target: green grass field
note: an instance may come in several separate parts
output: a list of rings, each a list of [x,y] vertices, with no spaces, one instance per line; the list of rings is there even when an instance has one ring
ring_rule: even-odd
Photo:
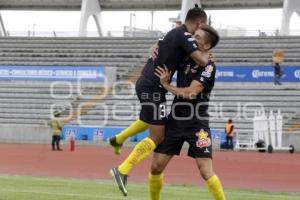
[[[114,183],[111,181],[104,181],[84,180],[72,179],[50,178],[42,178],[23,176],[0,175],[0,200],[119,200],[123,199],[130,200],[144,200],[148,199],[147,187],[146,184],[129,184],[128,187],[129,196],[127,198],[123,197],[119,191],[115,187]],[[201,188],[193,186],[167,185],[163,188],[162,200],[212,200],[212,199],[206,188]],[[226,190],[228,200],[300,200],[300,195],[294,195],[282,193],[270,193],[254,191],[240,190]]]

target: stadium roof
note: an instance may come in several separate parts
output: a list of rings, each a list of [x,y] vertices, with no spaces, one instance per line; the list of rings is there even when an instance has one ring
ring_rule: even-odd
[[[103,10],[179,10],[181,6],[181,0],[99,0],[100,5]],[[0,9],[4,9],[37,10],[80,10],[81,4],[81,0],[0,0]],[[276,8],[283,7],[283,0],[201,0],[202,4],[205,9],[231,9],[254,8]]]

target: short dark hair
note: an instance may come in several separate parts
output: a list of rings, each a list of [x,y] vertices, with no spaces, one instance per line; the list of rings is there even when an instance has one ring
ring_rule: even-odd
[[[189,10],[187,13],[185,20],[185,22],[190,21],[194,21],[200,19],[207,20],[207,15],[205,11],[201,8],[197,5],[199,4],[195,4],[195,7],[190,9]]]
[[[212,26],[208,25],[203,25],[201,28],[202,30],[206,32],[206,34],[208,41],[211,45],[210,49],[214,48],[219,42],[220,38],[219,34],[218,33]]]

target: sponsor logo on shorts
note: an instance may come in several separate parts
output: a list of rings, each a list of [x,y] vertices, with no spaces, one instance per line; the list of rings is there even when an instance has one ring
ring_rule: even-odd
[[[196,133],[196,135],[198,138],[197,143],[196,141],[196,146],[200,148],[208,147],[211,146],[211,140],[208,136],[208,132],[207,132],[202,129],[200,131]]]
[[[210,153],[210,152],[207,147],[204,152],[205,153]]]

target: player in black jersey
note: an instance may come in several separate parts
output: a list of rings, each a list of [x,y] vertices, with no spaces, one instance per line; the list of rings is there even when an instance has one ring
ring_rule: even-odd
[[[208,60],[208,53],[200,51],[195,40],[192,36],[198,29],[206,24],[207,20],[207,15],[202,9],[197,6],[194,8],[189,10],[186,17],[185,24],[168,32],[165,37],[160,39],[158,43],[159,47],[157,58],[154,60],[150,58],[147,62],[140,77],[136,83],[136,92],[141,104],[141,110],[139,119],[135,122],[126,130],[128,134],[124,134],[130,136],[148,128],[150,133],[149,136],[137,144],[131,153],[123,163],[117,167],[112,168],[110,172],[122,193],[126,196],[127,192],[125,187],[127,176],[134,166],[135,166],[151,154],[158,144],[160,144],[163,140],[165,132],[166,114],[166,99],[165,97],[166,91],[160,84],[160,80],[155,74],[155,69],[159,66],[166,66],[171,73],[171,77],[180,67],[180,63],[182,63],[186,57],[190,57],[198,64],[203,66],[207,64]],[[118,140],[120,133],[115,137],[110,139],[110,144],[115,147],[119,147],[122,145],[123,141]]]
[[[209,125],[208,104],[210,94],[214,86],[216,69],[214,62],[210,61],[208,65],[204,68],[200,67],[194,63],[191,59],[187,59],[182,68],[178,71],[177,80],[177,88],[169,83],[171,75],[167,68],[158,68],[156,74],[160,78],[160,82],[163,87],[170,92],[176,95],[173,101],[171,113],[170,113],[166,127],[165,139],[155,150],[151,167],[151,172],[148,178],[149,189],[151,200],[159,200],[163,181],[163,171],[174,155],[179,155],[183,144],[185,142],[189,143],[188,156],[195,158],[197,165],[204,180],[206,181],[210,191],[216,200],[226,200],[221,183],[216,175],[214,174],[212,164],[212,140]],[[198,45],[201,49],[201,44]]]

